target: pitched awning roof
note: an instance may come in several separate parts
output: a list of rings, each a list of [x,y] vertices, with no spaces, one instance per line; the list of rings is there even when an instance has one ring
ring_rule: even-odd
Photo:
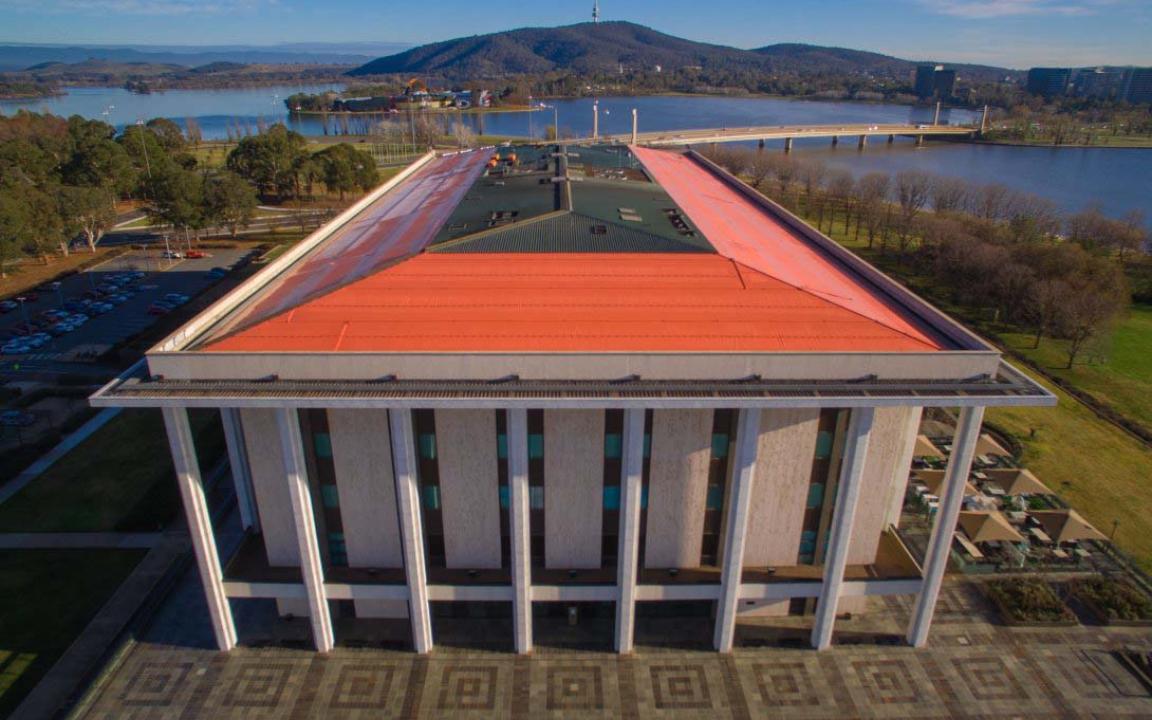
[[[977,543],[995,541],[1022,542],[1026,539],[1014,528],[1002,513],[995,511],[962,511],[958,523],[963,531],[972,542]]]
[[[1030,513],[1031,517],[1040,522],[1047,534],[1057,543],[1072,542],[1082,540],[1096,540],[1107,541],[1107,537],[1084,519],[1078,512],[1072,509],[1063,509],[1048,511],[1037,511]]]

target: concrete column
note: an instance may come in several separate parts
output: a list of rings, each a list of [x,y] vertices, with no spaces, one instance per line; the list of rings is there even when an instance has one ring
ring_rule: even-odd
[[[942,101],[937,101],[935,107],[934,115],[932,124],[938,127],[940,118],[942,105]]]
[[[217,647],[222,651],[230,651],[236,645],[236,631],[231,609],[223,588],[223,575],[211,523],[211,517],[207,504],[187,414],[184,408],[164,407],[163,414],[176,475],[184,506],[190,535],[207,602]]]
[[[629,654],[633,649],[635,626],[635,601],[639,555],[640,519],[642,486],[645,409],[627,409],[624,414],[623,449],[621,480],[620,524],[618,538],[618,592],[616,627],[616,652]]]
[[[793,143],[793,138],[789,137],[785,139],[784,149],[785,153],[789,153],[792,151]]]
[[[527,431],[527,410],[514,408],[507,410],[508,477],[510,489],[510,553],[512,569],[514,630],[516,652],[522,654],[532,652],[531,560],[530,541],[530,516]]]
[[[592,138],[594,141],[599,139],[598,122],[599,115],[598,108],[598,101],[594,101],[593,106],[593,121]]]
[[[846,567],[854,517],[861,490],[863,474],[874,416],[874,407],[852,409],[847,431],[846,444],[842,459],[830,541],[825,557],[823,581],[812,634],[812,646],[819,650],[828,648],[831,644],[832,634]]]
[[[861,134],[858,139],[858,149],[864,149],[867,144],[867,135]]]
[[[404,409],[393,409],[388,411],[398,515],[408,589],[409,614],[412,624],[413,645],[416,652],[422,654],[430,652],[433,646],[426,574],[424,540],[420,509],[420,496],[417,473],[418,461],[415,445],[411,411]]]
[[[735,625],[744,560],[745,541],[757,461],[761,412],[757,407],[739,411],[734,461],[732,465],[733,480],[729,483],[728,513],[721,594],[717,609],[714,636],[714,647],[721,652],[731,652],[733,645]]]
[[[915,135],[915,147],[922,147],[924,143],[924,135]]]
[[[838,146],[839,141],[839,137],[838,136],[834,136],[833,135],[831,145],[832,143],[832,147],[834,147]]]
[[[282,457],[294,519],[299,550],[301,573],[303,577],[316,650],[323,653],[332,651],[334,645],[334,636],[329,607],[324,587],[324,575],[316,531],[316,527],[297,412],[294,408],[278,408],[275,412],[281,443]]]
[[[229,463],[237,497],[237,502],[243,528],[259,531],[258,514],[255,507],[251,473],[241,425],[239,409],[223,407],[220,411],[229,459]]]
[[[887,140],[888,144],[892,144],[894,143],[895,135],[893,134],[889,134]]]
[[[638,124],[637,109],[633,108],[632,111],[632,134],[631,143],[636,146],[638,139]]]
[[[907,638],[910,645],[921,647],[926,644],[937,599],[949,558],[949,552],[959,514],[962,507],[964,492],[980,431],[984,411],[984,407],[965,407],[961,411],[947,468],[942,502],[936,516],[925,557],[923,581],[915,603]]]

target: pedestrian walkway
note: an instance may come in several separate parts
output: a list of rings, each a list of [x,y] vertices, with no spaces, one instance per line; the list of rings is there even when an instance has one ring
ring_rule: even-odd
[[[63,440],[47,453],[33,463],[9,482],[0,488],[0,503],[6,502],[10,498],[19,492],[33,480],[57,462],[61,458],[106,424],[120,413],[121,408],[108,408],[103,410]]]
[[[124,533],[110,532],[42,533],[33,532],[29,533],[0,533],[0,549],[6,550],[19,549],[149,549],[157,545],[163,537],[163,533]]]

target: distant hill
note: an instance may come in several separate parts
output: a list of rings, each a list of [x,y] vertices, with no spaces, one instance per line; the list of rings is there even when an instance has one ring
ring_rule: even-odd
[[[748,50],[691,41],[628,22],[605,22],[597,24],[588,23],[552,28],[526,28],[423,45],[377,59],[348,72],[351,76],[397,74],[434,74],[448,77],[473,78],[562,71],[579,73],[614,72],[623,65],[628,70],[661,68],[670,71],[692,66],[730,71],[787,72],[806,76],[825,73],[862,74],[908,78],[916,62],[864,51],[799,44],[779,44]],[[1002,69],[985,68],[1001,75],[1010,72]]]
[[[396,52],[409,46],[396,43],[352,43],[346,44],[300,43],[264,47],[256,46],[81,46],[0,44],[0,72],[25,70],[47,63],[54,62],[70,64],[95,59],[118,63],[137,62],[179,65],[183,67],[197,67],[219,62],[244,64],[289,65],[316,64],[357,66],[381,54]]]

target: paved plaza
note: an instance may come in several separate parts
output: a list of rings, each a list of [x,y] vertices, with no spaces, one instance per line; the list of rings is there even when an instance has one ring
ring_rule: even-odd
[[[1013,629],[995,625],[977,588],[965,581],[946,583],[930,647],[919,651],[892,643],[906,621],[911,598],[879,599],[877,612],[838,623],[837,646],[826,652],[770,646],[798,629],[792,617],[739,626],[742,647],[728,657],[704,650],[654,646],[640,642],[631,658],[598,651],[560,649],[541,643],[532,657],[473,647],[440,647],[427,658],[399,650],[339,647],[328,656],[290,647],[286,639],[273,646],[246,646],[224,655],[210,649],[204,610],[196,611],[194,572],[146,635],[94,687],[75,716],[88,720],[313,718],[757,718],[1047,718],[1152,717],[1152,696],[1110,653],[1118,648],[1152,649],[1150,629],[1081,627],[1052,629]],[[239,624],[256,622],[239,614]]]

